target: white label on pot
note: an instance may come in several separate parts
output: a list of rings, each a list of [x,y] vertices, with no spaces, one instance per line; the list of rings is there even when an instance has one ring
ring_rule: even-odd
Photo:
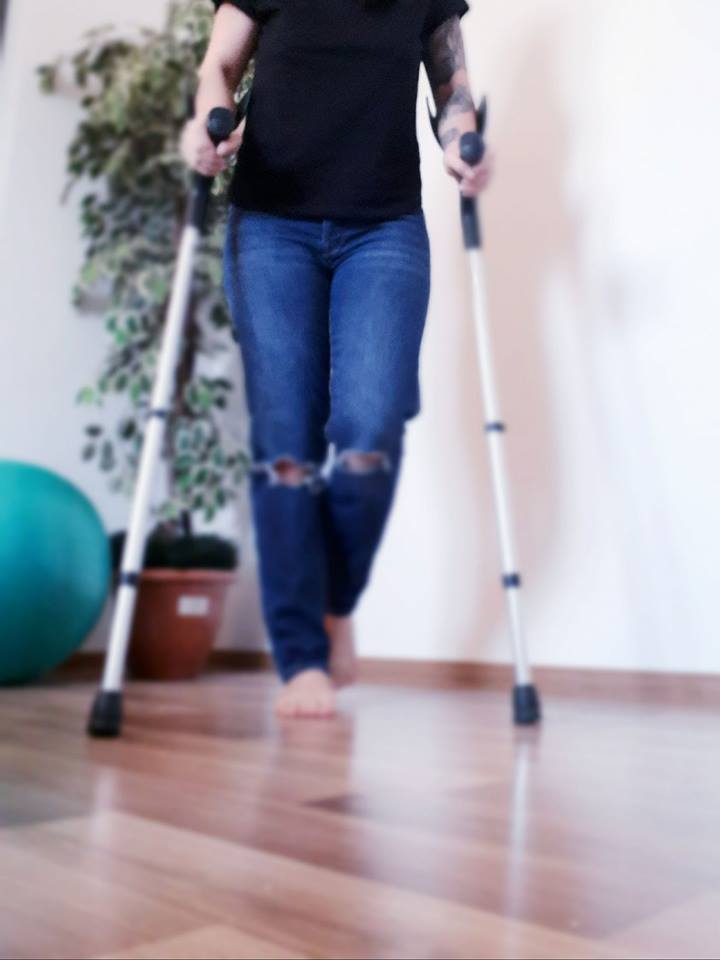
[[[208,615],[210,607],[210,598],[206,596],[192,596],[188,595],[179,597],[177,603],[177,612],[179,616],[186,617],[203,617]]]

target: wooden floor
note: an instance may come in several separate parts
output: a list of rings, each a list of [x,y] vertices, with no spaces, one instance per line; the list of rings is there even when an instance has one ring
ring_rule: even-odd
[[[125,738],[112,742],[88,741],[82,732],[92,687],[79,683],[0,692],[0,957],[245,958],[324,957],[339,958],[717,958],[720,950],[720,772],[717,762],[720,722],[713,709],[557,699],[547,701],[541,731],[513,731],[504,694],[466,689],[424,689],[364,685],[347,695],[338,720],[278,726],[270,711],[274,680],[263,674],[212,676],[192,685],[134,685],[128,690]]]

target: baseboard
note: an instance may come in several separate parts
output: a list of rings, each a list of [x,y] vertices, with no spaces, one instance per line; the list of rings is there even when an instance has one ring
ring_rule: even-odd
[[[560,696],[635,702],[720,705],[720,674],[700,674],[541,666],[533,669],[533,681],[542,693]],[[509,690],[515,681],[511,665],[472,662],[422,661],[363,659],[360,668],[361,679],[366,682],[426,686],[441,688],[473,688]]]
[[[584,698],[684,705],[720,705],[720,675],[576,668],[539,667],[534,670],[534,681],[543,694]],[[446,689],[469,688],[508,690],[513,684],[512,668],[508,665],[456,661],[423,661],[399,659],[360,658],[360,682]],[[208,673],[233,671],[260,672],[273,670],[269,653],[257,651],[219,650],[212,653],[207,668]],[[100,676],[103,658],[102,652],[91,651],[76,654],[54,673],[51,681],[76,680],[91,680]]]

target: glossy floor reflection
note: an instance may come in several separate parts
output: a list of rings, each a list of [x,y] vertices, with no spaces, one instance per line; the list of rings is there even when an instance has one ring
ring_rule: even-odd
[[[519,731],[509,725],[507,696],[475,690],[361,686],[346,696],[338,719],[278,724],[272,714],[273,678],[262,674],[211,676],[195,684],[133,686],[129,689],[125,737],[117,742],[88,741],[82,733],[92,687],[78,683],[0,692],[0,875],[0,957],[246,957],[545,958],[715,957],[720,903],[720,776],[713,761],[719,722],[712,709],[547,698],[543,729]]]

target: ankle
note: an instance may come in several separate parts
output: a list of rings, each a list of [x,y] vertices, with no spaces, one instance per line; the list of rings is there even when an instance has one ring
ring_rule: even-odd
[[[307,665],[301,665],[294,668],[281,674],[280,678],[283,684],[287,685],[301,678],[314,678],[321,680],[322,678],[329,679],[330,675],[330,668],[329,663],[313,664]]]

